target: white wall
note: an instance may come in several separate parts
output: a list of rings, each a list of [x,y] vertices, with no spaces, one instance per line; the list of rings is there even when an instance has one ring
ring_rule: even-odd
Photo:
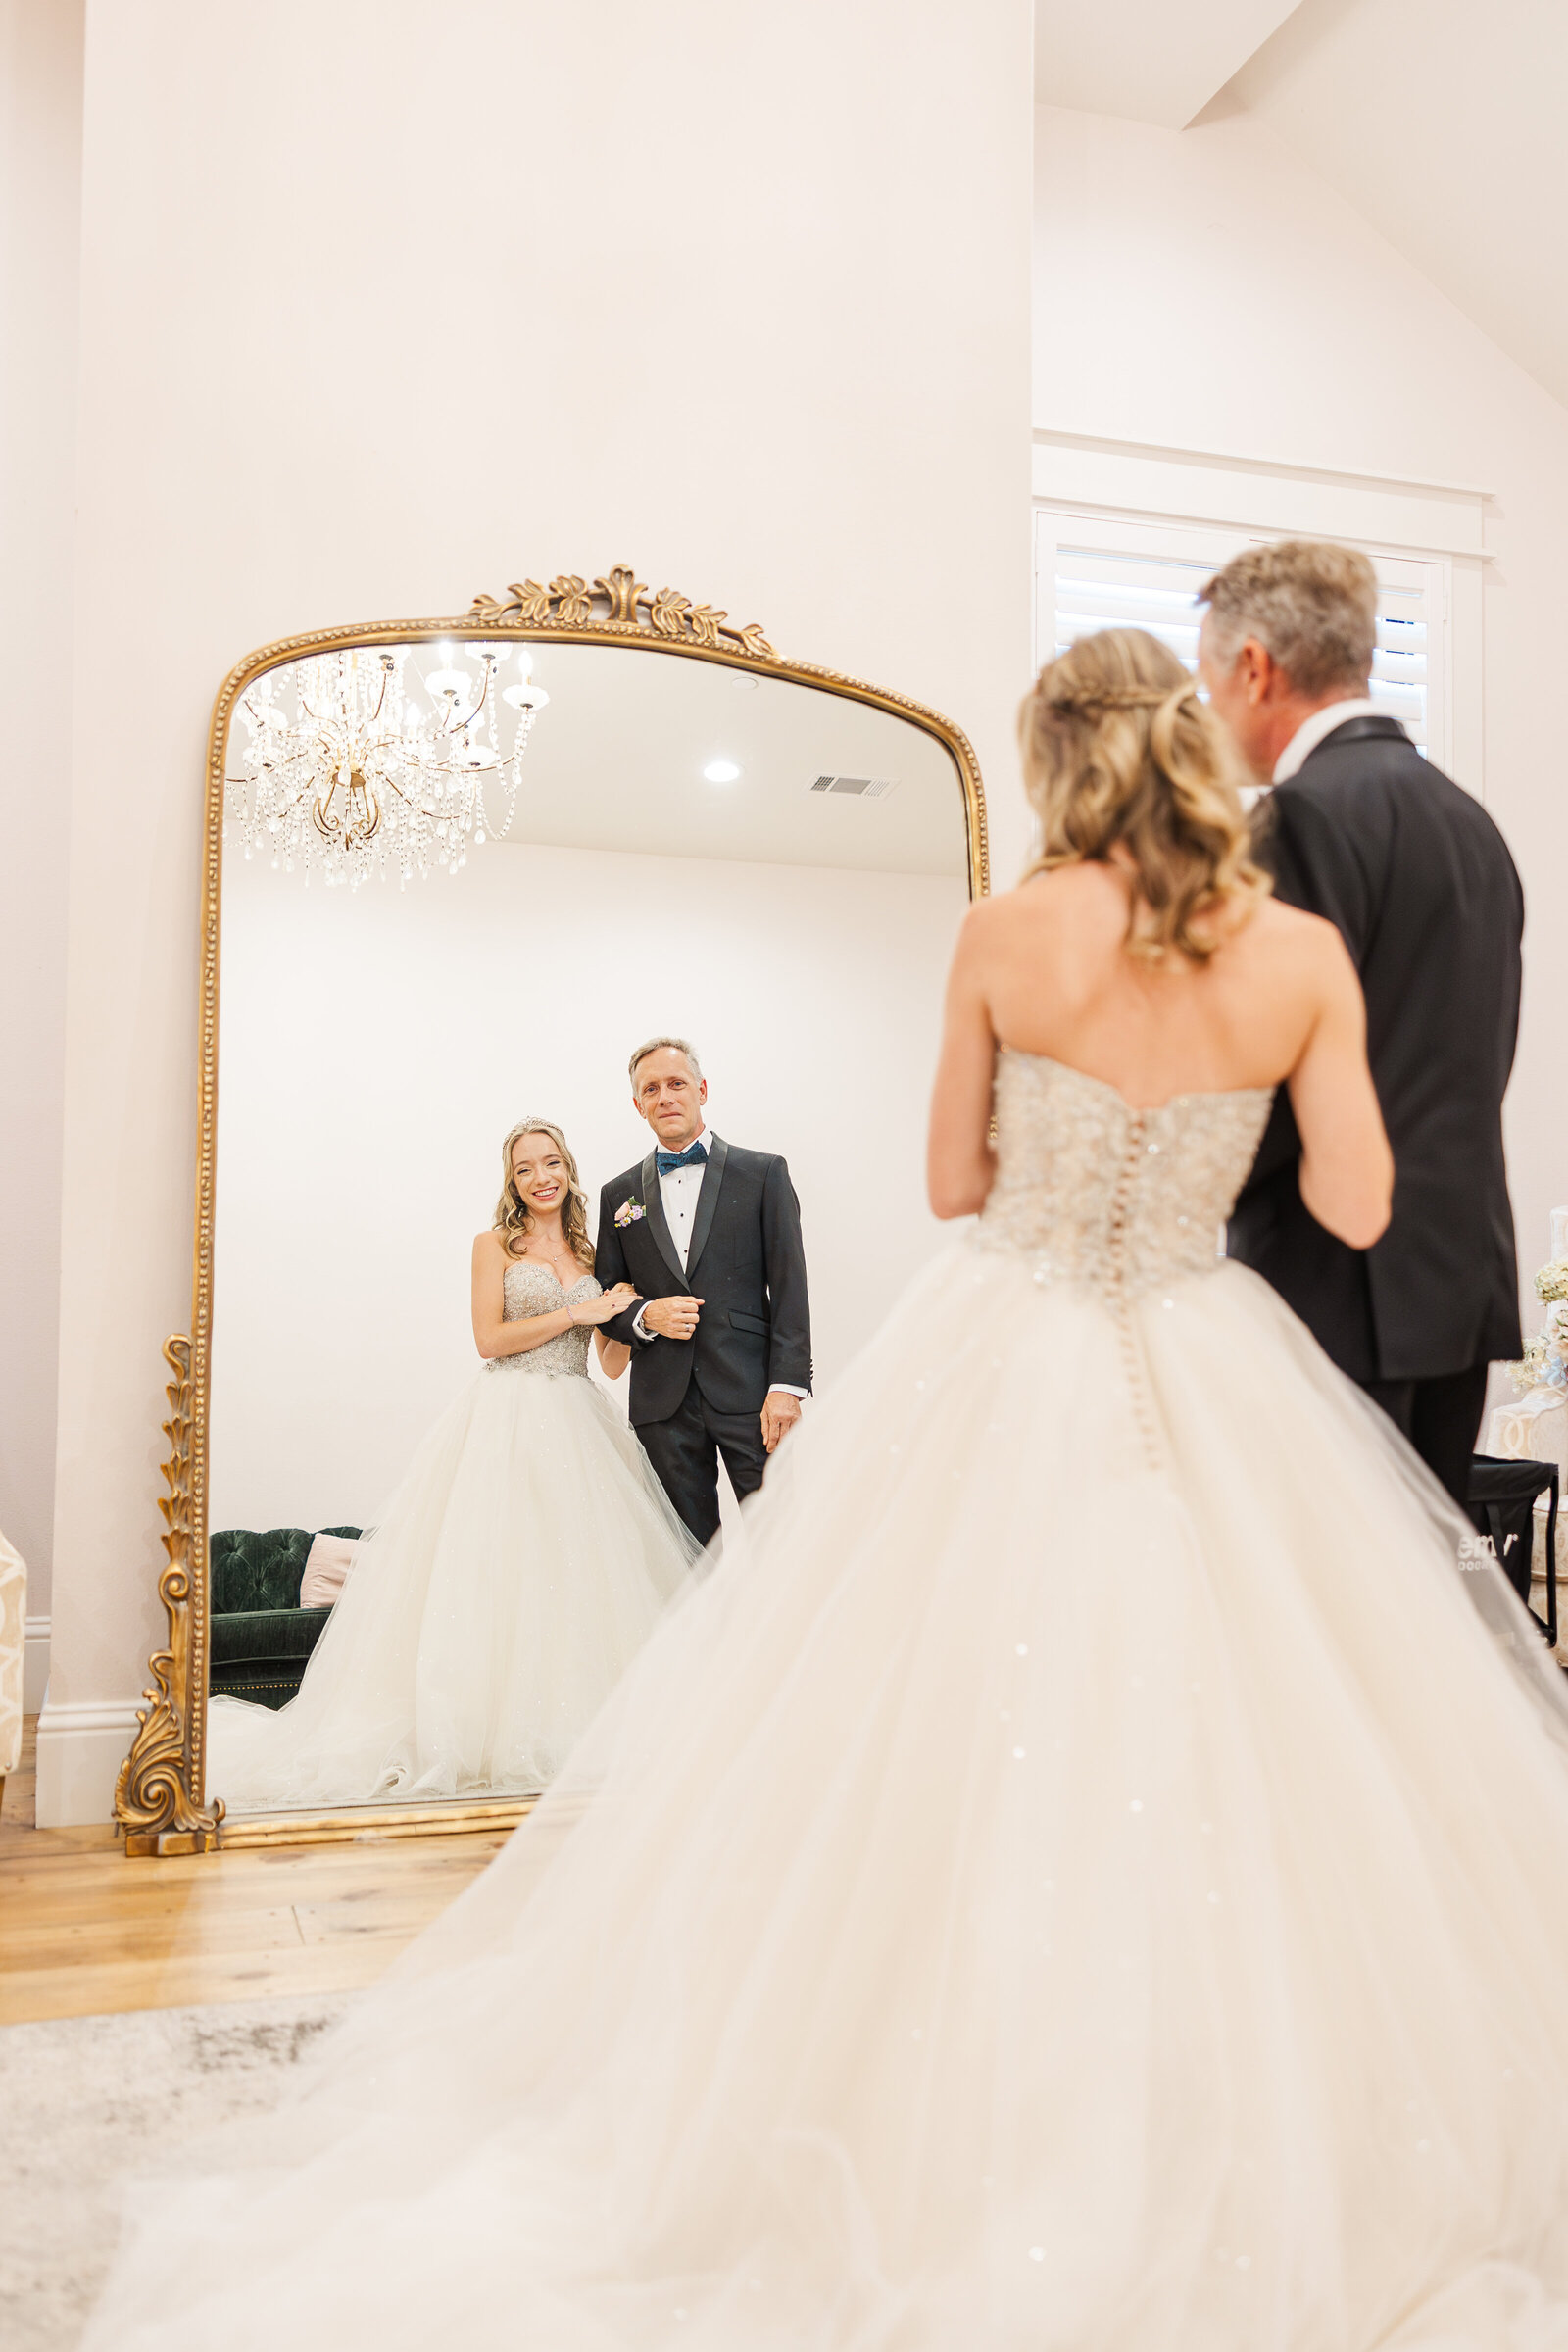
[[[1039,427],[1337,469],[1481,486],[1494,492],[1486,522],[1484,744],[1486,803],[1511,843],[1529,897],[1524,1028],[1506,1117],[1512,1186],[1525,1276],[1545,1257],[1550,1206],[1568,1197],[1568,1096],[1561,1087],[1561,1010],[1568,985],[1568,937],[1556,915],[1561,874],[1568,869],[1568,797],[1562,788],[1562,648],[1568,624],[1568,414],[1268,130],[1236,115],[1180,133],[1051,108],[1039,113],[1036,172],[1035,421]]]
[[[464,872],[404,891],[371,884],[351,898],[231,857],[225,873],[210,1511],[213,1528],[368,1524],[390,1494],[419,1437],[477,1367],[469,1321],[469,1248],[500,1193],[500,1140],[520,1117],[542,1114],[564,1128],[597,1215],[600,1187],[643,1156],[651,1139],[631,1106],[625,1055],[648,1033],[691,1034],[710,1077],[709,1122],[733,1142],[785,1152],[803,1204],[818,1391],[881,1320],[891,1298],[942,1237],[923,1200],[924,1123],[947,961],[968,891],[954,879],[494,845],[472,855]],[[646,915],[655,904],[682,908],[652,959]]]
[[[1029,1],[800,0],[788,11],[604,0],[590,12],[521,0],[277,0],[265,9],[215,9],[205,0],[94,0],[88,14],[77,580],[100,621],[75,694],[55,1657],[56,1733],[40,1755],[40,1816],[90,1819],[108,1808],[114,1742],[85,1729],[138,1689],[156,1640],[162,1338],[188,1322],[200,780],[206,713],[220,675],[245,649],[303,625],[461,608],[479,588],[621,561],[764,624],[783,653],[868,675],[948,710],[974,736],[999,816],[1000,871],[1019,854],[1010,719],[1028,664],[1028,258],[1031,92]]]
[[[0,631],[10,679],[0,783],[5,848],[0,862],[0,1524],[29,1564],[29,1708],[37,1707],[50,1597],[56,1412],[72,652],[73,494],[83,17],[82,0],[0,0]]]

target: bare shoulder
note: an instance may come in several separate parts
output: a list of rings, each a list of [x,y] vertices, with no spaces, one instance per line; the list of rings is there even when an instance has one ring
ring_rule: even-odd
[[[1257,1008],[1269,1007],[1304,1040],[1324,1017],[1359,1017],[1360,987],[1353,962],[1336,926],[1326,918],[1265,900],[1231,946],[1230,984]]]
[[[998,895],[989,895],[973,900],[963,915],[958,931],[957,950],[959,955],[983,952],[998,936],[1009,920],[1010,904],[1017,896],[1016,891]]]
[[[505,1262],[506,1252],[501,1236],[491,1228],[475,1235],[473,1245],[473,1258],[476,1266],[488,1260]]]
[[[959,993],[984,991],[999,955],[1004,954],[1005,922],[1003,900],[989,897],[973,901],[964,912],[953,951],[950,985]]]
[[[1119,919],[1125,919],[1125,892],[1104,866],[1083,862],[1036,872],[1012,888],[973,902],[964,918],[960,939],[982,949],[1067,918],[1083,907],[1111,904]]]
[[[1232,953],[1242,961],[1250,961],[1306,978],[1324,978],[1348,966],[1348,956],[1337,927],[1326,918],[1268,899],[1261,902],[1231,944]]]

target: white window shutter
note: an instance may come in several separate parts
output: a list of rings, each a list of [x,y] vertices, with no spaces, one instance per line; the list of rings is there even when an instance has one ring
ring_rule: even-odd
[[[1044,664],[1084,635],[1112,626],[1139,626],[1161,639],[1190,669],[1195,667],[1202,611],[1196,599],[1204,582],[1238,553],[1262,541],[1262,535],[1041,508],[1037,510],[1037,662]],[[1373,555],[1380,590],[1378,636],[1370,699],[1398,718],[1423,754],[1444,764],[1447,739],[1444,664],[1446,579],[1443,561]]]

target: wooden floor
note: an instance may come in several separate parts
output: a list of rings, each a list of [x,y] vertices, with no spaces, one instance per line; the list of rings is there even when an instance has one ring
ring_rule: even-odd
[[[35,1722],[29,1720],[22,1766],[6,1783],[0,1805],[0,2023],[350,1989],[366,1984],[482,1870],[505,1840],[505,1834],[419,1838],[288,1848],[245,1849],[178,1859],[127,1859],[111,1827],[37,1830],[33,1812]]]

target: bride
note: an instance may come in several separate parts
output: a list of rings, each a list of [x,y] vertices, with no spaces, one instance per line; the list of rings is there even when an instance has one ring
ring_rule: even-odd
[[[1351,967],[1332,928],[1265,898],[1216,724],[1168,652],[1137,630],[1083,641],[1046,670],[1026,708],[1025,755],[1046,851],[1020,889],[971,910],[955,962],[931,1136],[935,1207],[980,1219],[916,1278],[749,1505],[749,1561],[721,1566],[661,1629],[553,1790],[495,1864],[339,2031],[302,2099],[203,2166],[176,2202],[156,2182],[87,2340],[91,2352],[334,2352],[348,2342],[416,2352],[1544,2352],[1568,2345],[1568,1722],[1556,1675],[1494,1569],[1458,1570],[1458,1522],[1435,1482],[1261,1281],[1214,1252],[1278,1083],[1291,1086],[1312,1213],[1355,1247],[1382,1230],[1392,1186]]]
[[[586,1376],[590,1334],[607,1374],[618,1378],[630,1352],[597,1329],[636,1301],[629,1285],[600,1291],[576,1165],[560,1127],[532,1118],[512,1129],[502,1149],[503,1188],[492,1229],[474,1239],[471,1320],[484,1368],[430,1431],[359,1557],[292,1702],[278,1711],[219,1697],[210,1706],[208,1785],[232,1810],[537,1791],[547,1785],[634,1656],[698,1555],[632,1433]]]

